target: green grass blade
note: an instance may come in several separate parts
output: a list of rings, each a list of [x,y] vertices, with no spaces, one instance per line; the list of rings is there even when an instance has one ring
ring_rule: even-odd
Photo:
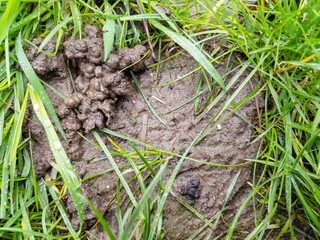
[[[145,192],[146,188],[141,174],[137,165],[132,159],[129,154],[126,154],[121,150],[126,157],[129,161],[138,179],[139,184],[141,189],[142,194]],[[149,201],[146,201],[145,204],[144,210],[144,214],[145,218],[143,222],[144,226],[144,239],[145,237],[145,240],[149,233],[150,223],[150,206]],[[133,144],[129,143],[134,150],[135,150],[138,155],[143,161],[147,166],[153,177],[155,177],[154,171],[153,170],[148,162],[141,154],[138,150]]]
[[[22,212],[23,219],[25,224],[28,231],[32,231],[32,230],[29,218],[27,212],[24,200],[22,196],[23,193],[20,193],[19,196],[19,200]],[[29,239],[34,240],[36,239],[34,237],[33,234],[30,234],[28,237]]]
[[[1,107],[0,110],[0,146],[2,146],[3,136],[4,123],[5,119],[4,120],[5,112],[4,107]]]
[[[79,235],[80,232],[77,234],[73,228],[69,219],[63,207],[58,198],[54,189],[52,186],[48,186],[49,191],[51,196],[55,203],[61,215],[61,216],[69,231],[72,235],[74,239],[79,239],[78,235]],[[80,200],[80,196],[76,196],[79,198]]]
[[[46,10],[47,9],[43,6],[41,6],[40,9],[36,8],[35,7],[34,11],[23,18],[19,21],[15,23],[10,27],[9,31],[9,35],[11,35],[20,30],[24,26],[43,14]],[[51,6],[53,4],[51,3],[47,5]],[[12,0],[14,1],[16,0]]]
[[[63,27],[72,20],[75,18],[73,17],[69,17],[67,18],[56,26],[48,35],[42,42],[40,46],[39,45],[39,50],[37,51],[41,51],[43,48],[57,32],[61,30],[62,26]]]
[[[259,225],[259,226],[254,229],[245,239],[246,240],[252,240],[256,238],[256,237],[264,226],[271,220],[275,213],[277,209],[277,204],[275,204],[274,208],[272,210],[264,219]]]
[[[104,61],[106,61],[113,47],[115,35],[115,30],[116,24],[114,19],[106,19],[105,23],[102,29],[103,33],[104,49]],[[110,4],[106,3],[106,9],[105,9],[107,14],[110,14],[111,10]]]
[[[115,132],[109,129],[105,128],[99,130],[107,134],[109,134],[113,136],[118,137],[122,139],[124,139],[130,142],[133,142],[146,147],[146,148],[151,149],[154,147],[150,145],[135,139],[127,136],[125,136],[117,132]]]
[[[8,37],[6,37],[5,40],[5,53],[6,71],[7,75],[8,87],[10,87],[10,61],[9,56],[10,56],[9,52],[9,48]]]
[[[320,223],[317,217],[312,211],[310,207],[306,201],[304,196],[300,190],[300,189],[294,178],[291,178],[292,182],[292,184],[295,190],[296,190],[297,196],[298,197],[300,201],[303,206],[304,211],[305,211],[315,225],[316,228],[319,229],[320,229]]]
[[[127,237],[129,234],[132,227],[136,221],[137,217],[140,215],[142,207],[144,206],[146,201],[148,201],[149,198],[152,193],[153,193],[154,189],[160,180],[167,166],[168,162],[167,160],[164,164],[162,164],[157,174],[148,187],[145,191],[135,209],[130,219],[124,232],[122,236],[119,236],[119,239],[123,240],[127,239]]]
[[[12,215],[10,219],[8,219],[8,220],[3,226],[3,228],[8,228],[12,226],[20,217],[22,214],[22,210],[21,208],[17,210],[16,210],[13,216]],[[28,202],[24,204],[25,208],[27,208],[33,204],[34,204],[35,200],[34,196],[33,198],[28,201]],[[0,238],[2,237],[5,232],[0,229]]]
[[[314,135],[316,130],[319,125],[320,121],[320,108],[319,108],[316,115],[315,116],[312,126],[312,135]]]
[[[115,33],[115,20],[111,19],[107,19],[104,25],[102,30],[103,30],[104,51],[104,61],[106,61],[112,49],[114,41]]]
[[[196,119],[193,123],[193,125],[197,124],[215,105],[219,102],[219,100],[223,98],[224,94],[222,91],[218,96],[215,97],[215,98],[206,108]],[[226,91],[227,91],[233,86],[243,73],[248,67],[250,63],[248,61],[244,63],[242,67],[234,76],[229,82],[226,87]],[[250,80],[253,75],[252,73],[250,78],[248,77],[246,81],[246,82]],[[224,105],[226,109],[226,107],[229,105]],[[259,69],[257,67],[255,71]],[[233,95],[236,96],[238,95]]]
[[[240,217],[241,214],[243,210],[250,200],[254,194],[253,195],[253,191],[245,200],[240,207],[235,216],[230,226],[229,225],[229,229],[227,234],[225,240],[230,240],[232,238],[232,234],[236,226],[237,222]]]
[[[202,52],[191,42],[180,34],[177,33],[167,28],[155,20],[151,19],[149,19],[149,21],[152,25],[160,30],[166,34],[179,45],[187,51],[192,56],[196,59],[199,63],[210,75],[221,87],[224,91],[225,90],[225,86],[221,77],[217,70],[214,67]]]
[[[136,85],[140,93],[148,106],[151,111],[155,116],[162,124],[166,125],[166,124],[158,115],[152,106],[144,95],[142,91],[134,74],[132,71],[130,71]]]
[[[45,185],[45,181],[42,179],[41,179],[37,182],[37,186],[39,190],[38,198],[39,204],[40,202],[41,207],[43,210],[42,218],[44,217],[43,221],[44,220],[46,222],[50,222],[50,212],[48,208],[47,208],[49,205],[48,195],[47,190]]]
[[[36,231],[25,230],[21,228],[16,228],[0,227],[0,232],[14,232],[27,234],[31,234],[35,236],[38,236],[44,238],[48,238],[52,237],[52,236]],[[61,236],[63,237],[59,236],[55,236],[55,239],[64,239],[67,237]]]
[[[7,151],[3,160],[3,166],[1,184],[1,199],[0,214],[0,218],[2,218],[6,217],[6,213],[7,203],[8,199],[7,198],[8,191],[9,173],[9,151]]]
[[[13,139],[11,143],[10,156],[9,155],[10,175],[10,196],[12,196],[14,187],[14,183],[16,167],[16,158],[18,145],[20,141],[22,130],[22,126],[24,118],[24,116],[27,104],[28,96],[29,91],[27,90],[22,106],[20,110],[19,115],[17,112],[15,118],[17,118],[17,121],[15,121],[14,126],[15,128],[13,133],[14,133]],[[15,102],[16,102],[15,106],[19,105],[19,101],[16,94],[16,97]],[[16,108],[18,111],[17,106]]]
[[[21,31],[16,41],[16,51],[19,63],[31,84],[33,88],[41,98],[41,99],[47,110],[53,120],[59,131],[62,135],[65,140],[66,140],[66,136],[61,126],[60,122],[52,104],[41,83],[39,79],[34,71],[25,54],[22,47],[21,35]]]
[[[0,21],[0,46],[2,42],[6,37],[8,33],[10,27],[12,23],[15,19],[20,4],[20,0],[9,0],[5,11]]]
[[[25,86],[25,83],[23,77],[23,73],[19,71],[16,71],[17,85],[17,92],[18,98],[20,103],[22,104],[24,96],[25,88],[24,90]]]
[[[80,195],[83,200],[87,203],[92,210],[96,216],[98,218],[99,222],[107,233],[109,237],[111,240],[115,240],[117,239],[111,230],[109,226],[104,218],[94,206],[90,201],[81,195]]]
[[[57,134],[49,118],[42,102],[40,98],[34,90],[30,89],[31,101],[36,114],[38,118],[43,125],[45,129],[49,142],[50,148],[52,152],[57,164],[59,168],[60,173],[68,189],[73,200],[79,215],[80,223],[81,225],[83,221],[82,199],[77,195],[81,193],[80,186],[80,182],[79,178],[74,170],[66,153],[62,146]]]
[[[206,228],[211,224],[214,219],[210,219],[212,220],[208,221],[196,231],[186,240],[192,240],[198,235]]]
[[[153,177],[155,176],[154,170],[152,168],[149,163],[141,154],[135,146],[134,144],[133,146],[133,144],[129,142],[130,146],[133,148],[140,158],[146,165],[150,172]]]
[[[78,33],[79,35],[81,40],[81,32],[82,22],[80,16],[80,12],[77,6],[77,5],[74,0],[70,0],[69,2],[72,14],[72,15],[74,18],[74,29],[73,34],[75,37]]]
[[[109,160],[112,166],[116,172],[128,195],[131,201],[134,205],[135,206],[137,206],[137,203],[134,197],[128,184],[120,171],[120,170],[117,165],[113,158],[108,149],[97,132],[94,129],[92,132],[94,136],[105,153]]]
[[[43,209],[42,215],[42,219],[41,223],[42,223],[43,232],[48,235],[49,235],[48,232],[47,227],[47,223],[46,219],[47,219],[46,213],[48,212],[48,209],[50,205],[46,205]],[[52,238],[47,238],[47,240],[52,240]]]

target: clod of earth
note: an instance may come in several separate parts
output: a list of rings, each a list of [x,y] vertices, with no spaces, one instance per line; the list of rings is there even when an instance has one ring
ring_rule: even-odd
[[[146,54],[147,50],[144,46],[138,45],[131,49],[125,48],[118,51],[113,50],[105,63],[104,61],[102,33],[97,26],[87,25],[84,30],[87,37],[82,39],[71,39],[59,46],[58,54],[54,57],[50,57],[42,53],[38,53],[36,48],[29,45],[27,51],[27,56],[36,73],[40,76],[46,79],[50,79],[54,77],[67,77],[68,73],[68,60],[75,76],[74,81],[76,91],[67,96],[62,106],[61,104],[57,110],[58,116],[62,119],[61,124],[66,133],[69,143],[73,143],[68,152],[71,158],[76,159],[83,153],[78,143],[81,137],[76,133],[83,130],[87,133],[95,128],[104,128],[111,122],[114,117],[115,107],[120,97],[128,95],[132,91],[131,86],[126,76],[121,70],[128,66],[133,65],[130,69],[136,72],[146,68],[145,61],[138,61]],[[52,53],[55,51],[56,39],[52,39],[43,49],[46,52]],[[42,38],[33,42],[37,47],[41,44]],[[72,108],[78,108],[79,112],[77,115]],[[69,90],[72,88],[69,82]]]
[[[181,189],[181,193],[183,196],[187,195],[193,200],[199,198],[199,191],[198,189],[200,181],[198,178],[194,178],[187,184],[182,186]]]

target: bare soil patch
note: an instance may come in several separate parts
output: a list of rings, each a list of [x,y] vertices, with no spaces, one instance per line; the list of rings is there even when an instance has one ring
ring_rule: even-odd
[[[92,50],[88,47],[92,41],[96,42],[95,46],[100,46],[101,38],[100,33],[93,35],[88,31],[87,47],[79,48],[79,40],[73,40],[61,47],[57,56],[48,64],[49,58],[43,54],[32,53],[32,46],[28,51],[28,56],[34,68],[40,76],[45,77],[47,83],[68,98],[64,100],[49,88],[45,88],[61,120],[62,125],[67,134],[68,140],[64,145],[73,166],[82,179],[112,167],[107,158],[92,162],[92,160],[105,157],[103,151],[83,139],[77,132],[94,142],[94,138],[90,132],[91,129],[104,127],[149,144],[156,148],[182,154],[196,136],[219,110],[228,95],[234,92],[247,75],[243,74],[229,93],[196,125],[192,125],[196,117],[193,102],[168,114],[162,114],[178,106],[194,96],[200,73],[195,73],[180,81],[161,88],[151,88],[156,83],[165,84],[193,70],[197,66],[192,57],[185,55],[178,56],[172,61],[168,61],[161,65],[160,70],[164,70],[156,81],[155,76],[155,69],[139,70],[147,68],[144,61],[138,65],[132,70],[139,71],[137,75],[141,89],[155,110],[166,124],[162,124],[151,112],[128,74],[118,73],[120,69],[133,63],[145,53],[145,47],[140,46],[132,50],[113,52],[113,59],[118,58],[118,62],[103,62],[103,48],[97,47]],[[206,218],[211,219],[221,208],[231,181],[241,168],[241,173],[228,205],[230,206],[223,216],[229,225],[234,215],[243,201],[251,193],[251,188],[247,183],[252,181],[252,164],[239,167],[218,167],[186,160],[179,171],[163,213],[163,239],[186,239],[204,223],[176,200],[175,196],[188,203]],[[254,158],[257,153],[258,143],[250,144],[255,131],[249,124],[233,113],[191,150],[188,157],[211,163],[230,165],[242,163],[247,159]],[[113,171],[81,183],[82,192],[102,213],[116,192],[117,176]],[[34,168],[38,177],[43,176],[50,167],[50,162],[54,162],[43,127],[28,121],[23,129],[32,135]],[[257,115],[254,100],[249,100],[238,110],[238,114],[252,123],[256,123]],[[106,212],[105,216],[112,229],[117,231],[116,207],[114,203]],[[67,196],[65,202],[74,226],[79,224],[76,211],[71,198]],[[84,229],[90,229],[96,221],[95,216],[86,205],[84,212],[85,220]],[[167,182],[179,159],[176,157],[171,159],[163,177],[163,183]],[[235,102],[239,102],[253,91],[248,83],[236,97]],[[249,209],[243,212],[243,216],[239,224],[253,223],[253,213]],[[124,140],[110,136],[116,143],[124,149],[132,150]],[[105,233],[97,228],[92,232],[100,239],[108,239]],[[226,73],[226,64],[214,64],[221,75]],[[67,58],[77,91],[76,95],[67,68]],[[226,226],[221,223],[215,235],[219,235],[226,230]],[[29,118],[39,123],[31,108],[29,108]],[[100,133],[107,146],[112,149],[106,134]],[[120,165],[127,163],[126,158],[114,157]],[[55,43],[51,41],[44,50],[49,51]],[[131,180],[130,185],[133,191],[138,184]],[[235,71],[226,78],[228,82],[238,71]],[[128,59],[129,51],[132,57],[124,65],[124,59]],[[263,105],[263,97],[259,96],[258,101]],[[74,112],[73,107],[78,107],[80,113]],[[209,95],[202,95],[202,102]],[[258,80],[252,79],[255,87]],[[202,239],[206,231],[197,238]],[[129,179],[132,175],[124,175]],[[123,193],[122,199],[126,201]]]

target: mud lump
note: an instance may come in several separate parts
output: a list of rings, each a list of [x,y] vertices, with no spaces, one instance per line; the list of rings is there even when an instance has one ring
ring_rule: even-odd
[[[120,97],[128,95],[131,91],[131,87],[130,83],[125,75],[121,70],[126,67],[138,62],[147,51],[146,47],[138,45],[131,49],[124,48],[116,52],[114,51],[110,54],[106,62],[103,62],[104,54],[102,35],[101,30],[94,26],[88,25],[84,31],[87,36],[81,40],[77,39],[68,40],[65,44],[65,53],[67,58],[72,62],[72,66],[79,69],[78,74],[74,81],[77,91],[65,99],[64,103],[67,108],[66,110],[74,108],[78,108],[80,114],[77,115],[77,119],[81,121],[83,129],[87,132],[95,128],[103,128],[115,117],[115,105]],[[139,62],[130,68],[136,72],[146,67],[144,61]]]
[[[27,52],[27,56],[37,74],[47,80],[53,77],[68,77],[67,60],[69,60],[72,72],[76,74],[74,82],[75,83],[76,91],[66,98],[63,105],[57,111],[59,117],[64,119],[63,122],[66,130],[71,132],[82,128],[87,132],[95,128],[103,128],[114,118],[115,106],[120,97],[128,95],[131,91],[131,87],[130,83],[125,75],[121,70],[128,66],[133,65],[129,68],[136,72],[146,68],[145,61],[138,62],[147,52],[146,46],[138,45],[131,49],[126,47],[117,51],[113,50],[110,54],[106,62],[104,62],[104,48],[101,28],[100,30],[97,26],[87,25],[84,30],[86,37],[81,39],[71,39],[59,46],[59,50],[56,56],[52,57],[39,53],[37,49],[29,45]],[[56,44],[56,39],[51,39],[43,49],[46,52],[51,53],[55,52]],[[78,108],[80,113],[75,115],[69,116],[72,108]],[[40,38],[32,43],[38,47],[44,39]],[[79,121],[82,126],[79,128]],[[77,127],[73,126],[75,123]]]
[[[198,189],[200,181],[198,178],[194,178],[187,184],[182,186],[180,191],[183,196],[187,195],[193,200],[199,198],[199,191]]]
[[[38,50],[34,45],[39,47],[43,40],[42,38],[33,41],[33,45],[29,45],[26,52],[27,57],[36,73],[44,80],[52,80],[65,81],[66,87],[62,92],[66,97],[64,101],[60,99],[55,105],[56,110],[68,140],[66,148],[69,157],[73,160],[79,159],[83,151],[81,148],[81,138],[77,132],[88,132],[95,128],[103,128],[107,126],[115,116],[116,107],[118,100],[132,92],[129,80],[121,70],[129,66],[132,71],[136,72],[146,68],[147,63],[144,60],[140,61],[147,51],[146,46],[138,45],[131,49],[126,47],[117,51],[113,49],[109,55],[106,62],[104,62],[104,50],[102,30],[96,26],[88,25],[84,28],[85,37],[81,39],[70,39],[63,44],[59,44],[56,56],[48,56]],[[44,47],[43,50],[48,53],[54,53],[56,50],[56,39],[52,38]],[[73,88],[70,73],[74,80],[75,89]],[[73,110],[77,107],[77,111]]]

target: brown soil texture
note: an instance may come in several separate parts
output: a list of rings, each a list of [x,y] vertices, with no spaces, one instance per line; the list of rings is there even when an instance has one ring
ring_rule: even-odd
[[[82,179],[112,167],[107,158],[93,163],[92,160],[106,156],[102,151],[85,140],[75,132],[79,132],[92,141],[96,142],[89,130],[95,127],[106,127],[122,134],[150,144],[155,148],[182,154],[201,130],[218,111],[228,96],[232,94],[246,77],[247,72],[240,77],[229,93],[195,126],[190,125],[196,118],[193,102],[169,114],[161,115],[194,96],[200,75],[195,73],[180,81],[161,88],[152,88],[156,83],[163,84],[173,80],[195,69],[196,63],[189,55],[181,55],[160,65],[160,70],[165,70],[155,80],[155,68],[150,68],[137,74],[141,90],[154,108],[166,124],[161,124],[157,118],[153,115],[131,79],[118,71],[129,64],[121,65],[115,64],[113,70],[100,59],[98,53],[94,53],[96,57],[92,61],[89,52],[78,58],[68,56],[68,52],[76,40],[72,40],[60,48],[58,56],[51,59],[50,66],[44,66],[50,60],[42,54],[31,54],[31,47],[28,56],[38,74],[68,99],[65,101],[50,89],[46,87],[47,92],[60,118],[68,137],[68,142],[64,142],[64,146],[76,171]],[[188,203],[206,218],[211,219],[221,208],[231,181],[241,168],[241,173],[228,204],[229,208],[223,217],[229,225],[234,215],[243,201],[252,190],[248,183],[252,181],[253,166],[251,164],[240,167],[217,167],[185,160],[176,178],[163,212],[163,239],[186,239],[204,223],[175,199],[174,195]],[[242,163],[247,159],[254,158],[257,153],[258,143],[250,144],[255,133],[254,128],[233,113],[196,146],[192,148],[188,156],[202,161],[220,164],[231,165]],[[114,171],[83,182],[81,188],[83,193],[101,213],[115,194],[118,177]],[[27,133],[30,129],[32,137],[34,168],[38,177],[43,176],[54,160],[43,128],[29,121],[24,128]],[[249,100],[237,112],[251,123],[257,123],[257,114],[254,100]],[[107,74],[120,74],[125,88],[124,93],[114,94],[106,92],[117,92],[111,89],[119,86],[106,85],[103,82]],[[117,232],[116,206],[112,205],[105,215],[108,222],[114,231]],[[67,197],[66,204],[74,226],[78,226],[78,218],[71,197]],[[97,221],[94,215],[86,205],[84,210],[85,218],[84,229],[88,229]],[[169,179],[179,159],[176,157],[171,159],[163,177],[163,185]],[[74,95],[70,77],[66,67],[66,58],[69,58],[71,71],[78,91],[83,95],[79,98]],[[233,103],[239,102],[253,91],[248,83],[240,92]],[[248,208],[243,213],[240,223],[253,223],[253,212]],[[124,140],[111,137],[117,144],[127,150],[132,150]],[[98,228],[92,232],[99,239],[108,239],[106,234]],[[222,76],[226,73],[226,63],[214,65]],[[89,95],[90,88],[105,95],[99,99],[92,100],[98,94]],[[91,98],[89,106],[81,113],[82,100]],[[221,223],[214,235],[217,236],[226,230],[225,224]],[[101,37],[88,34],[87,41],[100,41]],[[110,150],[112,146],[104,133],[99,133]],[[38,120],[30,107],[28,116],[39,124]],[[90,125],[84,122],[97,119],[94,113],[99,115],[99,121]],[[126,159],[115,157],[119,165],[127,163]],[[82,116],[78,116],[71,108],[78,106]],[[49,51],[55,44],[53,40],[44,50]],[[258,96],[259,106],[263,106],[263,96]],[[202,239],[209,229],[200,234],[196,239]],[[89,66],[92,76],[84,76],[90,71],[82,70]],[[227,76],[226,82],[230,80],[238,71]],[[113,51],[113,57],[118,57],[123,53]],[[80,87],[84,81],[88,90]],[[93,80],[97,75],[101,74],[100,80]],[[132,191],[137,184],[132,180]],[[252,79],[255,88],[258,79]],[[209,95],[203,94],[202,101]],[[136,71],[146,67],[141,65]],[[127,180],[132,175],[126,174]]]

